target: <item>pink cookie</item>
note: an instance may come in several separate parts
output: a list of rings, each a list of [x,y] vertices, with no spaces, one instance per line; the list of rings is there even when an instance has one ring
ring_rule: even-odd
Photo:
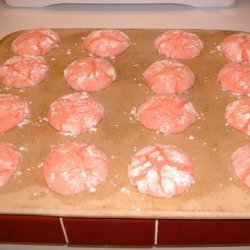
[[[174,95],[164,95],[160,96],[154,96],[150,98],[139,107],[138,112],[140,122],[147,128],[158,131],[162,132],[165,134],[172,134],[184,131],[197,119],[197,114],[193,106],[189,101],[184,98]]]
[[[250,98],[245,97],[245,98],[235,101],[227,105],[226,110],[225,117],[227,121],[231,126],[240,131],[248,135],[250,135]]]
[[[244,146],[237,149],[232,155],[231,159],[233,168],[235,173],[238,178],[242,181],[249,187],[250,187],[250,144],[248,144]]]
[[[103,106],[85,93],[77,93],[66,95],[60,98],[56,101],[51,104],[48,114],[48,120],[51,126],[57,130],[72,135],[76,135],[83,134],[92,129],[95,128],[103,116],[104,110]]]
[[[107,60],[100,58],[90,57],[82,58],[77,60],[73,62],[65,69],[64,74],[67,84],[77,91],[87,91],[89,92],[98,91],[109,87],[116,77],[116,72],[112,65]]]
[[[29,30],[24,32],[15,39],[12,44],[12,48],[15,54],[20,55],[44,55],[46,54],[56,47],[60,40],[58,34],[53,31],[49,29],[32,29],[34,30]]]
[[[193,58],[199,55],[201,51],[203,48],[203,43],[200,39],[196,34],[186,32],[179,30],[170,30],[172,31],[167,31],[160,35],[155,41],[155,47],[159,54],[165,55],[167,57],[175,59],[186,59]]]
[[[172,94],[181,93],[188,89],[192,87],[194,83],[195,77],[193,73],[190,68],[181,63],[175,61],[169,60],[163,60],[161,61],[157,61],[150,65],[146,70],[143,75],[150,88],[157,94]]]
[[[84,191],[88,191],[92,192],[95,191],[95,187],[99,184],[104,181],[107,176],[108,168],[108,162],[105,154],[94,146],[83,143],[66,143],[60,145],[53,149],[46,159],[43,168],[43,176],[46,183],[51,190],[59,194],[64,195],[69,195],[78,194]]]
[[[238,33],[229,36],[224,39],[221,45],[221,49],[226,58],[233,62],[237,63],[246,61],[250,61],[250,34],[244,33]]]
[[[194,183],[193,176],[194,169],[193,164],[189,156],[184,152],[180,149],[173,145],[154,144],[156,145],[146,147],[140,150],[131,158],[131,162],[128,168],[128,176],[131,184],[137,187],[138,191],[155,197],[170,198],[176,195],[180,194],[184,192]]]
[[[130,46],[130,42],[128,37],[126,34],[119,30],[103,29],[105,30],[102,30],[94,31],[89,34],[84,41],[84,46],[91,52],[98,56],[103,57],[110,57],[118,55],[124,51]]]
[[[226,89],[235,94],[249,95],[250,93],[250,63],[246,62],[242,62],[244,63],[230,63],[226,65],[220,70],[218,78],[218,81],[220,81],[222,88]]]
[[[14,95],[8,94],[0,94],[0,111],[1,109],[0,116],[0,133],[6,132],[7,131],[15,127],[19,124],[23,122],[24,120],[25,119],[29,117],[29,112],[28,103],[19,97]]]
[[[34,86],[41,82],[46,77],[48,70],[48,66],[46,62],[42,57],[38,56],[15,56],[8,60],[2,65],[0,67],[0,82],[5,85],[9,87],[18,88],[24,88]]]
[[[17,151],[16,150],[12,144],[6,143],[0,143],[0,187],[1,187],[7,184],[13,176],[17,169],[19,164],[20,158],[20,153]]]

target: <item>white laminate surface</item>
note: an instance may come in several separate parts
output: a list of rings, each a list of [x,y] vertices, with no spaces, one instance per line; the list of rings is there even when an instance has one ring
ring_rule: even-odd
[[[0,1],[0,38],[10,33],[18,30],[38,27],[59,28],[79,28],[83,27],[88,28],[145,28],[200,29],[238,30],[239,31],[250,31],[250,1],[246,0],[237,0],[232,6],[224,8],[196,8],[180,5],[159,4],[151,5],[86,5],[82,4],[70,5],[65,4],[36,9],[34,8],[13,8],[9,7],[1,0]]]
[[[25,0],[4,0],[9,6],[20,7],[43,7],[48,6],[53,4],[64,3],[71,3],[104,4],[142,4],[163,3],[170,3],[183,4],[192,6],[197,7],[220,7],[229,6],[233,4],[235,0],[219,0],[221,1],[215,0],[45,0],[41,1]]]

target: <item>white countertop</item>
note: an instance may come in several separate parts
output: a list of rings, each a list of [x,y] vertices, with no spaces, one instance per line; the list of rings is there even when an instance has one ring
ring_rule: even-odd
[[[0,1],[0,39],[9,33],[19,30],[39,27],[58,28],[79,28],[83,27],[88,28],[145,28],[200,29],[238,30],[239,31],[250,31],[250,1],[246,0],[237,0],[232,6],[224,8],[207,8],[197,9],[189,6],[162,4],[154,5],[63,5],[57,5],[39,9],[10,8],[1,0]]]

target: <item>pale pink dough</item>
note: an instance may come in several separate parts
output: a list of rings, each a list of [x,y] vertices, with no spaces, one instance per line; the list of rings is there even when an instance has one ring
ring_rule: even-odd
[[[150,98],[139,107],[138,112],[140,122],[147,128],[158,131],[162,132],[165,134],[172,134],[184,131],[186,129],[197,119],[197,114],[192,104],[187,99],[174,95],[163,95],[159,96],[154,96]]]
[[[228,36],[224,39],[220,47],[223,53],[226,57],[228,59],[233,62],[237,63],[246,61],[250,61],[250,34],[244,33],[239,33]]]
[[[51,126],[55,128],[55,129],[64,133],[72,135],[76,135],[83,134],[92,129],[94,129],[102,118],[104,113],[104,109],[102,105],[94,100],[92,97],[83,92],[84,93],[76,93],[67,95],[60,98],[56,101],[51,104],[48,114],[48,120]]]
[[[161,61],[157,61],[150,65],[143,74],[144,77],[150,88],[157,94],[172,94],[181,93],[188,89],[192,87],[194,83],[195,77],[193,73],[190,68],[181,63],[171,60],[163,60]]]
[[[132,186],[136,186],[139,192],[147,194],[156,197],[166,198],[170,198],[174,196],[182,193],[186,191],[191,185],[194,181],[193,176],[194,169],[193,164],[189,156],[184,152],[180,149],[173,145],[155,144],[152,146],[148,146],[140,150],[133,156],[132,156],[130,165],[128,167],[128,177]]]
[[[46,159],[44,163],[43,170],[43,176],[48,187],[53,191],[59,194],[64,195],[69,195],[78,194],[84,191],[95,191],[95,187],[99,184],[104,181],[107,176],[108,170],[108,161],[105,154],[93,145],[89,145],[85,143],[66,143],[60,145],[53,149]]]
[[[91,57],[83,58],[77,60],[73,62],[65,69],[64,74],[67,84],[77,91],[87,91],[89,92],[98,91],[109,87],[116,77],[116,73],[114,68],[111,63],[106,60],[101,58]]]
[[[118,55],[127,49],[130,45],[130,41],[127,35],[123,32],[119,30],[103,29],[105,30],[100,30],[94,31],[89,34],[84,41],[84,46],[91,52],[98,56],[103,57],[110,57]]]
[[[231,126],[240,131],[248,135],[250,135],[250,98],[245,97],[245,98],[235,101],[227,105],[226,110],[225,117],[227,121]]]
[[[22,123],[25,119],[29,117],[29,112],[28,103],[19,97],[14,95],[8,94],[0,94],[0,133],[2,133],[11,129]]]
[[[7,184],[13,176],[17,169],[19,165],[20,157],[20,153],[17,151],[16,150],[12,144],[6,143],[0,143],[0,187],[1,187]]]
[[[57,46],[60,40],[60,39],[57,33],[49,29],[33,29],[24,32],[17,37],[13,42],[12,44],[12,48],[15,54],[20,55],[45,55]]]
[[[235,173],[238,178],[242,181],[249,187],[250,187],[250,144],[248,144],[244,146],[237,149],[232,155],[231,159],[233,168]]]
[[[221,69],[219,73],[218,80],[220,81],[222,88],[230,91],[235,94],[248,95],[250,94],[250,63],[246,62],[242,62],[244,63],[231,63],[227,64]]]
[[[194,57],[198,56],[203,48],[203,43],[200,39],[196,34],[186,32],[179,30],[170,30],[172,31],[167,31],[160,35],[155,41],[155,47],[158,52],[158,53],[170,58],[177,59],[185,59],[194,58]]]
[[[24,88],[37,85],[39,83],[46,77],[48,70],[48,66],[46,62],[42,57],[38,56],[16,56],[7,60],[4,64],[0,66],[0,83],[9,87],[20,88]]]

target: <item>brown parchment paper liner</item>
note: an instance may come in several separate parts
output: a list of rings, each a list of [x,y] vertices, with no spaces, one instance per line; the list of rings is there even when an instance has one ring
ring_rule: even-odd
[[[22,159],[19,172],[8,184],[0,189],[0,213],[96,217],[168,218],[250,218],[250,190],[235,177],[230,162],[231,154],[235,149],[248,143],[249,139],[243,134],[225,125],[224,115],[226,104],[238,98],[223,90],[217,81],[217,73],[227,61],[216,48],[225,37],[236,32],[228,31],[188,30],[200,36],[204,44],[204,49],[199,57],[181,61],[192,69],[196,77],[194,87],[183,95],[191,101],[200,115],[200,119],[183,133],[172,135],[166,135],[148,130],[141,125],[133,114],[135,109],[148,97],[154,94],[145,84],[141,73],[153,62],[165,58],[156,52],[153,45],[156,37],[165,30],[123,30],[131,40],[131,47],[125,52],[113,59],[108,59],[115,67],[117,74],[117,79],[111,87],[105,90],[90,94],[105,107],[105,116],[98,126],[96,132],[90,132],[85,135],[75,137],[65,136],[55,131],[48,123],[45,118],[50,104],[62,95],[75,92],[64,82],[63,71],[69,63],[78,58],[88,56],[89,52],[82,47],[83,39],[93,29],[54,29],[59,33],[61,40],[60,46],[44,57],[49,64],[49,73],[46,79],[37,86],[22,90],[8,89],[1,86],[0,93],[8,93],[15,94],[25,99],[30,103],[31,115],[30,123],[0,135],[0,141],[13,143],[22,153]],[[130,185],[127,176],[127,166],[130,160],[130,156],[143,147],[154,143],[171,143],[187,152],[193,159],[195,166],[195,184],[185,193],[170,199],[154,198],[140,193]],[[109,175],[105,182],[97,186],[95,192],[65,197],[54,193],[47,188],[42,176],[42,163],[52,148],[61,143],[74,141],[92,143],[105,152],[109,160]],[[11,49],[11,43],[21,32],[17,32],[9,35],[0,41],[0,64],[14,55]]]

